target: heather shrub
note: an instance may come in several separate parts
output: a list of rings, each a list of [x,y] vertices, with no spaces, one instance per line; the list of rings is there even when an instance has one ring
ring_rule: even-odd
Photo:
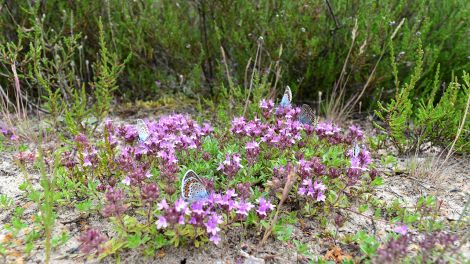
[[[397,66],[393,58],[391,63],[395,73],[395,83],[396,87],[395,96],[387,103],[378,102],[378,108],[375,112],[381,122],[377,122],[376,126],[387,134],[393,144],[400,153],[407,153],[411,151],[421,151],[429,148],[429,144],[443,148],[447,148],[455,142],[453,151],[462,152],[468,152],[470,148],[468,141],[470,137],[469,131],[470,127],[470,115],[468,115],[468,106],[470,102],[470,75],[464,71],[461,78],[455,77],[448,85],[441,80],[439,64],[436,71],[433,83],[426,88],[425,97],[414,101],[417,81],[421,78],[423,71],[423,51],[421,47],[417,50],[418,54],[414,71],[409,81],[401,86],[397,73]]]
[[[373,102],[390,96],[389,85],[394,79],[387,62],[390,57],[386,47],[391,36],[399,28],[394,39],[397,56],[397,68],[400,79],[407,78],[412,67],[418,38],[422,39],[425,56],[423,63],[424,71],[417,83],[414,94],[419,97],[433,79],[432,70],[440,63],[443,80],[449,84],[453,72],[458,72],[469,67],[467,32],[468,2],[460,0],[437,2],[396,0],[383,2],[320,1],[316,2],[295,1],[273,4],[269,1],[238,1],[234,2],[192,1],[93,1],[75,1],[54,0],[50,1],[7,1],[3,6],[0,16],[2,27],[1,42],[24,47],[17,58],[9,58],[1,62],[8,77],[0,82],[5,88],[12,78],[11,61],[19,62],[28,51],[29,46],[44,37],[51,38],[50,47],[59,46],[62,38],[71,37],[80,48],[69,60],[74,61],[74,78],[66,78],[67,82],[78,81],[89,87],[91,79],[91,63],[98,60],[97,54],[100,49],[98,29],[102,20],[108,49],[119,56],[118,60],[123,61],[129,54],[133,55],[118,80],[118,94],[131,99],[155,99],[162,93],[177,91],[194,94],[211,92],[216,95],[221,83],[227,84],[226,69],[231,73],[233,83],[248,88],[245,81],[254,60],[259,38],[263,37],[263,45],[258,64],[259,68],[268,69],[270,64],[279,61],[283,73],[280,83],[292,85],[299,99],[317,99],[318,92],[328,95],[341,75],[343,63],[346,59],[350,45],[350,36],[357,18],[358,35],[346,67],[348,93],[358,93],[373,71],[373,65],[379,62],[369,86],[376,87],[364,100]],[[35,98],[43,94],[46,88],[27,81],[20,76],[21,85],[30,97]],[[39,23],[43,24],[44,33],[33,38],[24,38],[28,33],[24,29],[35,27]],[[18,72],[27,73],[27,64],[19,63]],[[54,55],[45,51],[43,55],[51,59]],[[66,64],[63,72],[67,77]],[[277,57],[282,46],[282,55]],[[224,61],[221,47],[225,53]]]

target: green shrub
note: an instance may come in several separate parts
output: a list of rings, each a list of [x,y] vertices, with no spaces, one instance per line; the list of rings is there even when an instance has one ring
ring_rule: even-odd
[[[469,74],[464,71],[460,82],[457,77],[453,77],[451,82],[447,85],[440,80],[440,68],[438,64],[433,82],[425,90],[422,97],[417,100],[414,94],[417,80],[419,80],[423,73],[423,51],[420,46],[416,52],[417,56],[416,65],[413,73],[409,81],[401,86],[398,78],[396,61],[392,58],[391,62],[395,78],[396,91],[395,96],[386,104],[378,103],[378,108],[375,112],[378,117],[385,125],[380,125],[376,124],[379,128],[387,132],[392,142],[399,151],[399,152],[404,153],[415,150],[421,151],[426,145],[424,143],[430,142],[434,145],[446,148],[450,146],[458,134],[459,129],[464,116],[470,94],[470,81]],[[470,117],[467,115],[462,132],[457,139],[454,150],[460,152],[466,152],[470,151],[470,144],[468,144],[470,136]],[[391,54],[394,54],[392,45]]]
[[[0,65],[6,69],[4,76],[8,76],[6,88],[12,83],[16,73],[9,69],[12,64],[16,66],[21,91],[29,102],[38,101],[38,106],[33,104],[37,108],[48,113],[53,127],[57,129],[61,123],[65,122],[68,132],[75,134],[86,131],[86,126],[97,124],[107,116],[117,85],[119,75],[123,69],[124,64],[119,62],[118,56],[107,48],[103,27],[99,23],[99,49],[96,54],[97,58],[94,62],[84,58],[84,37],[80,34],[67,34],[64,28],[59,32],[49,28],[44,17],[34,16],[39,10],[39,5],[30,7],[31,16],[29,21],[34,24],[31,29],[18,27],[18,39],[14,42],[8,42],[0,45]],[[73,23],[73,17],[65,16],[62,21],[66,23]],[[94,96],[89,99],[86,92]]]
[[[81,83],[89,84],[90,78],[88,61],[96,61],[100,45],[98,30],[99,18],[102,18],[108,48],[122,59],[132,53],[131,58],[119,80],[117,92],[129,98],[156,98],[159,92],[174,90],[192,93],[210,90],[215,93],[214,88],[227,81],[220,47],[225,50],[227,63],[234,83],[246,88],[245,77],[252,67],[245,67],[257,50],[259,37],[263,38],[263,46],[259,68],[266,68],[275,60],[281,45],[284,51],[280,60],[282,71],[281,85],[289,84],[296,92],[298,99],[314,98],[318,91],[328,94],[341,73],[341,68],[349,49],[351,31],[357,17],[358,23],[358,35],[346,67],[348,93],[358,93],[371,73],[399,22],[405,19],[393,42],[398,54],[397,69],[400,80],[409,75],[418,38],[422,38],[425,55],[423,62],[423,72],[413,92],[418,97],[433,80],[433,69],[440,63],[440,70],[445,82],[451,82],[451,72],[469,68],[468,51],[468,30],[469,2],[461,0],[443,1],[364,1],[358,2],[344,1],[280,1],[195,1],[145,0],[141,1],[93,0],[74,1],[56,0],[30,2],[32,1],[6,1],[0,14],[0,24],[4,25],[1,30],[0,41],[18,43],[25,31],[42,21],[42,36],[56,36],[57,41],[69,36],[80,36],[79,44],[81,48],[74,58],[76,73]],[[387,60],[390,56],[386,52],[378,65],[369,87],[384,88],[385,93],[381,94],[380,89],[370,92],[364,101],[390,96],[387,88],[393,79]],[[22,79],[23,87],[28,88],[28,94],[35,95],[45,89]],[[31,40],[23,38],[23,44],[28,47]],[[9,80],[1,80],[5,87]],[[42,56],[53,56],[44,52]],[[332,4],[330,10],[326,3]],[[21,53],[29,52],[25,48]]]

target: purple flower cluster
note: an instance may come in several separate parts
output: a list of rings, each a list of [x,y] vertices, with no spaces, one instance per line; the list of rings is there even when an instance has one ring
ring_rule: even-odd
[[[96,251],[96,254],[101,253],[103,250],[102,244],[107,241],[107,240],[106,236],[101,233],[100,231],[93,229],[89,229],[79,237],[79,242],[80,240],[81,244],[80,248],[82,252],[86,254]]]
[[[420,247],[423,263],[448,263],[447,258],[445,253],[450,254],[458,254],[459,245],[457,243],[459,238],[456,234],[452,234],[444,231],[433,231],[435,232],[428,233],[417,242]],[[433,254],[433,252],[438,252],[438,254]]]
[[[269,147],[278,148],[282,150],[289,148],[293,146],[299,142],[302,138],[301,131],[303,130],[303,126],[300,122],[295,119],[288,119],[284,120],[277,120],[274,125],[273,125],[267,129],[261,138],[261,142],[265,142]]]
[[[268,129],[269,125],[264,123],[259,119],[255,118],[255,119],[247,122],[244,117],[237,117],[233,119],[232,123],[231,132],[237,136],[241,137],[245,136],[246,137],[254,138],[259,137]]]
[[[326,167],[322,163],[319,157],[314,157],[310,160],[301,159],[299,160],[298,169],[298,173],[301,177],[303,180],[309,177],[316,176],[321,176],[327,173],[326,172]]]
[[[314,181],[313,184],[311,179],[305,179],[304,181],[303,179],[301,186],[298,190],[298,194],[302,196],[306,196],[316,200],[316,201],[321,202],[319,201],[324,202],[326,197],[324,194],[326,189],[326,185],[325,187],[321,182]]]
[[[409,236],[399,236],[401,237],[391,239],[381,248],[377,249],[376,263],[398,263],[400,259],[407,255],[408,251],[408,247],[412,241]]]
[[[175,190],[173,187],[179,171],[179,161],[176,155],[179,153],[201,148],[203,137],[210,135],[213,131],[213,127],[208,123],[200,125],[186,115],[178,114],[161,117],[158,121],[152,122],[144,122],[147,127],[149,135],[144,142],[138,141],[139,135],[138,129],[132,125],[124,125],[117,127],[109,120],[105,120],[105,126],[109,143],[113,148],[119,144],[117,138],[122,138],[125,143],[120,149],[115,161],[125,177],[122,182],[127,185],[137,186],[141,187],[150,176],[149,167],[149,161],[157,161],[155,164],[159,171],[159,175],[165,182],[167,186],[164,191],[168,194],[172,194]],[[94,164],[90,158],[90,154],[96,154],[96,152],[86,151],[84,156],[86,165]],[[84,136],[80,135],[76,140],[80,146],[89,146],[88,142]]]
[[[159,196],[159,191],[157,185],[154,183],[150,183],[142,186],[141,191],[141,197],[143,201],[151,203],[152,202],[156,200]]]
[[[178,114],[163,117],[156,121],[144,121],[147,132],[140,121],[138,126],[128,125],[115,126],[110,120],[105,120],[105,141],[106,149],[100,154],[84,134],[75,136],[77,155],[66,152],[62,162],[68,169],[76,166],[81,170],[95,170],[101,183],[99,189],[105,192],[105,203],[101,214],[106,217],[121,217],[127,211],[125,191],[132,190],[127,196],[141,200],[141,204],[148,207],[150,213],[156,213],[156,228],[165,235],[167,230],[179,230],[179,226],[191,226],[204,230],[209,240],[216,244],[220,242],[224,221],[240,221],[256,214],[260,218],[266,218],[275,207],[268,198],[260,197],[255,203],[252,199],[252,186],[249,182],[237,184],[234,189],[229,189],[223,194],[213,192],[214,182],[203,182],[209,194],[209,198],[189,203],[182,198],[172,203],[168,199],[176,193],[178,174],[182,163],[200,156],[210,164],[214,164],[211,153],[203,151],[202,144],[205,137],[211,136],[214,130],[209,123],[199,124],[187,116]],[[368,168],[371,161],[370,153],[365,148],[349,150],[345,154],[350,160],[350,166],[333,167],[329,164],[347,164],[324,159],[314,148],[314,156],[303,148],[311,144],[340,144],[347,147],[353,143],[357,145],[364,137],[362,130],[355,126],[350,126],[348,134],[342,133],[340,128],[330,123],[321,123],[316,127],[299,123],[300,108],[290,107],[279,107],[275,109],[272,101],[260,101],[262,117],[247,121],[244,117],[234,118],[231,124],[232,137],[227,140],[239,140],[241,150],[238,154],[232,150],[219,161],[218,171],[231,179],[237,176],[243,166],[255,167],[265,159],[280,160],[287,160],[287,165],[274,168],[269,184],[274,192],[282,191],[288,178],[294,172],[302,178],[294,188],[301,197],[323,203],[326,199],[328,175],[332,178],[348,177],[348,184],[354,184]],[[120,189],[115,185],[117,177],[110,177],[106,180],[101,170],[95,169],[102,164],[107,165],[111,175],[121,176],[122,183],[131,187]],[[99,157],[108,158],[100,162]],[[219,143],[224,144],[225,136]],[[149,215],[148,221],[154,218]],[[160,190],[158,186],[165,186]]]
[[[174,205],[175,206],[170,207],[164,198],[158,205],[158,209],[164,211],[164,214],[159,217],[157,223],[157,228],[159,229],[168,227],[168,225],[173,225],[177,224],[184,225],[185,221],[185,215],[189,215],[190,211],[186,202],[182,199],[177,200]]]
[[[85,147],[85,148],[90,146],[90,143],[87,137],[83,133],[79,133],[81,134],[76,135],[74,139],[76,143],[79,147]]]
[[[79,161],[78,163],[81,165],[80,170],[82,171],[88,168],[92,169],[97,167],[99,161],[98,152],[96,148],[89,142],[88,138],[84,134],[80,133],[74,138],[79,153],[78,157]],[[65,163],[73,164],[77,163],[74,156],[69,155],[66,159]]]
[[[344,141],[341,132],[341,128],[340,128],[329,122],[320,122],[315,129],[316,134],[317,134],[320,139],[326,139],[329,143],[334,144],[338,144]]]
[[[273,111],[274,107],[274,103],[273,100],[268,100],[262,99],[259,104],[259,106],[262,112],[263,117],[266,119],[268,119],[271,115]]]
[[[210,195],[208,199],[194,202],[189,204],[182,199],[177,200],[172,207],[164,199],[158,203],[158,208],[161,213],[156,223],[157,229],[162,230],[168,228],[172,228],[177,225],[191,225],[195,227],[204,227],[209,238],[209,240],[216,244],[220,243],[220,239],[221,224],[223,224],[223,219],[222,214],[230,215],[233,211],[238,219],[244,219],[255,206],[251,203],[244,199],[235,199],[237,195],[234,190],[229,189],[224,195],[214,193]],[[269,211],[273,210],[274,206],[263,197],[258,200],[258,207],[256,211],[260,216],[265,217]]]
[[[240,198],[243,199],[248,199],[251,195],[251,184],[248,182],[244,183],[238,183],[236,187]]]
[[[260,143],[258,143],[257,148],[261,142],[264,143],[271,147],[285,149],[293,146],[302,139],[301,132],[304,128],[304,127],[297,119],[300,109],[298,108],[277,108],[276,113],[280,118],[272,122],[263,122],[259,119],[255,119],[247,122],[244,117],[233,118],[231,132],[238,137],[246,137],[253,141],[258,139]]]
[[[359,150],[358,154],[354,152],[358,150],[356,149],[350,149],[347,154],[348,157],[350,157],[350,166],[347,171],[348,181],[348,185],[354,185],[358,180],[363,173],[368,170],[368,165],[372,162],[371,158],[370,153],[367,149],[364,148]]]
[[[35,160],[35,156],[36,156],[34,152],[30,151],[21,151],[15,155],[15,157],[19,162],[23,164],[27,162],[31,163]]]
[[[275,116],[279,119],[284,118],[288,120],[298,120],[299,114],[300,116],[301,109],[297,107],[288,106],[284,107],[280,106],[276,108],[275,112]]]
[[[241,164],[241,158],[239,154],[227,154],[225,160],[221,163],[217,169],[218,171],[222,171],[222,173],[230,178],[234,177],[240,169],[242,167]]]
[[[118,190],[111,188],[109,188],[106,193],[105,197],[106,199],[106,203],[104,207],[102,212],[103,216],[108,217],[114,216],[117,217],[121,215],[125,212],[127,208],[124,204],[124,195],[123,190]]]
[[[346,138],[346,142],[350,144],[351,143],[355,142],[362,141],[364,137],[364,133],[361,129],[361,128],[355,125],[351,125],[349,128],[349,133],[347,137]]]
[[[274,210],[275,206],[276,205],[271,204],[271,202],[262,197],[257,200],[257,201],[259,205],[258,209],[256,210],[259,216],[261,217],[265,217],[267,216],[267,212],[270,211]]]
[[[398,225],[392,230],[396,233],[403,235],[403,236],[407,234],[408,232],[408,227],[405,225]]]
[[[246,155],[247,161],[249,165],[253,165],[256,161],[256,160],[260,153],[260,149],[261,150],[258,142],[254,141],[249,141],[251,142],[246,143],[245,150],[246,148]]]
[[[413,236],[409,234],[407,226],[403,225],[399,225],[394,228],[394,232],[399,233],[399,237],[391,239],[380,248],[377,251],[376,262],[381,263],[396,263],[408,254],[408,247],[413,243],[419,245],[419,252],[421,253],[420,260],[424,263],[448,263],[443,260],[445,252],[455,252],[458,247],[456,243],[458,240],[458,236],[444,231],[435,231],[431,233],[428,233],[423,236]],[[437,258],[432,254],[434,250],[438,250]]]
[[[71,169],[75,167],[78,163],[73,152],[67,151],[66,151],[62,153],[62,155],[61,164],[65,167],[69,169]]]
[[[124,138],[125,142],[130,143],[132,143],[137,140],[139,135],[138,131],[134,126],[130,125],[125,125],[118,128],[117,135],[123,138]]]
[[[455,244],[458,240],[458,236],[453,234],[448,233],[443,231],[434,231],[436,232],[429,233],[425,235],[423,239],[419,242],[420,248],[421,246],[422,251],[430,251],[439,246],[440,247],[446,249],[451,249],[455,247],[456,246]]]
[[[347,144],[353,144],[351,143],[362,141],[364,137],[364,132],[359,127],[355,125],[351,125],[348,130],[348,135],[341,135],[341,128],[329,122],[320,122],[315,129],[316,133],[320,139],[326,139],[329,143],[334,144],[344,143]]]
[[[82,166],[85,167],[89,167],[96,168],[96,165],[97,167],[99,161],[98,152],[95,147],[92,147],[85,149],[82,154],[83,154],[83,161]]]
[[[0,130],[1,134],[6,138],[8,138],[12,141],[16,141],[20,138],[15,134],[15,129],[9,129],[5,127],[2,127]]]
[[[301,124],[298,120],[301,109],[294,107],[277,107],[273,115],[273,105],[272,101],[262,100],[259,105],[265,120],[261,120],[256,118],[252,120],[247,120],[243,117],[234,118],[231,125],[231,132],[238,137],[247,139],[245,147],[246,153],[246,160],[249,165],[253,165],[260,154],[260,145],[264,145],[269,148],[274,148],[282,150],[291,148],[296,145],[301,148],[307,145],[309,136],[315,132],[319,139],[333,145],[343,144],[346,146],[353,144],[357,145],[364,137],[364,133],[359,127],[354,125],[350,126],[347,133],[342,133],[341,128],[330,122],[322,122],[314,127],[309,125]],[[347,176],[348,186],[354,185],[368,168],[371,161],[370,153],[364,148],[356,155],[352,155],[349,151],[347,156],[350,158],[350,166],[346,168],[328,168],[324,165],[319,157],[314,157],[310,159],[305,159],[301,150],[295,155],[299,162],[296,171],[301,177],[304,180],[315,176],[320,177],[324,175],[328,175],[332,178],[338,178],[343,174]],[[282,184],[282,179],[273,177],[271,183],[277,190]],[[271,157],[269,152],[264,152],[264,159],[270,159]],[[225,163],[230,163],[230,159],[226,159]],[[301,135],[303,130],[307,137]],[[225,171],[224,174],[228,175]]]
[[[151,177],[151,175],[149,171],[148,165],[144,163],[140,164],[131,163],[131,164],[130,168],[134,168],[131,170],[126,171],[127,175],[122,182],[126,185],[134,185],[139,186],[143,184],[144,180]]]

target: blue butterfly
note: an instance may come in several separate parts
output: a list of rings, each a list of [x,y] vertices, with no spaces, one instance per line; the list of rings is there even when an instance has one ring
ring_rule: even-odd
[[[357,158],[359,155],[361,151],[361,146],[358,145],[360,144],[354,143],[352,151],[352,157],[353,157]]]
[[[317,120],[315,116],[315,111],[311,109],[311,108],[309,105],[305,104],[303,104],[301,108],[300,116],[299,117],[299,121],[303,124],[313,125],[316,126],[317,122]]]
[[[287,107],[291,105],[292,98],[292,94],[291,90],[289,86],[286,86],[286,88],[283,96],[281,100],[280,105],[282,107]]]
[[[150,135],[150,134],[148,130],[147,126],[143,120],[138,118],[136,127],[138,131],[139,139],[142,142],[146,140],[147,140]]]
[[[188,170],[185,174],[182,181],[181,188],[181,196],[186,202],[190,203],[207,199],[209,195],[205,186],[197,174],[192,170]]]

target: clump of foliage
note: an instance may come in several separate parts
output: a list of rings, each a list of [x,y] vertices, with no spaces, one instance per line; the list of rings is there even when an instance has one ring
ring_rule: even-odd
[[[28,110],[45,112],[49,114],[49,120],[54,129],[67,128],[69,133],[74,134],[87,131],[93,131],[86,128],[93,128],[107,116],[117,87],[118,78],[124,67],[124,63],[120,63],[118,56],[107,48],[102,22],[98,23],[99,45],[97,52],[97,60],[93,63],[84,57],[84,37],[79,33],[65,34],[64,30],[58,31],[48,28],[44,17],[33,16],[29,18],[33,25],[30,29],[18,28],[18,37],[15,42],[11,41],[0,45],[0,63],[5,70],[4,74],[10,82],[4,83],[8,88],[12,82],[18,91],[15,99],[27,104]],[[2,99],[2,112],[5,118],[11,107],[11,103],[5,95]],[[63,18],[63,22],[67,23],[68,16]],[[38,12],[32,6],[32,12]],[[92,99],[87,95],[93,94]],[[7,95],[9,89],[5,89]]]
[[[418,199],[415,206],[410,209],[404,208],[403,203],[397,200],[393,201],[389,204],[383,202],[381,206],[373,205],[383,214],[383,219],[390,220],[389,225],[392,232],[388,232],[386,237],[381,239],[376,236],[361,230],[355,235],[353,239],[358,245],[362,253],[361,260],[384,263],[447,263],[464,259],[461,253],[460,249],[466,242],[468,236],[464,230],[456,229],[467,224],[459,220],[455,225],[446,225],[444,220],[440,214],[440,208],[443,202],[438,200],[433,196],[423,196]],[[463,217],[467,212],[465,208],[461,213]],[[374,218],[378,219],[376,210]]]
[[[467,113],[466,120],[463,120],[470,96],[470,78],[468,73],[464,72],[460,81],[456,76],[448,85],[440,80],[440,70],[438,65],[434,80],[426,89],[422,96],[416,100],[416,84],[423,74],[423,51],[420,46],[417,52],[415,69],[409,81],[401,86],[398,76],[396,60],[392,59],[391,63],[395,77],[395,96],[386,104],[379,102],[378,108],[375,112],[384,125],[375,123],[381,129],[386,132],[394,145],[401,153],[416,150],[422,150],[426,143],[430,142],[434,145],[446,148],[450,146],[461,128],[461,123],[465,121],[462,134],[457,139],[455,146],[455,151],[464,152],[470,151],[470,145],[468,141],[470,137],[470,117]],[[394,49],[391,47],[392,55]]]
[[[459,236],[450,231],[438,230],[430,232],[421,233],[417,235],[409,233],[406,225],[404,226],[398,226],[394,228],[394,233],[390,233],[386,241],[381,243],[373,236],[369,235],[362,231],[356,234],[355,238],[362,250],[366,255],[365,259],[371,260],[378,263],[449,263],[449,261],[459,259],[459,251],[461,240],[459,243]]]
[[[110,121],[106,124],[105,141],[93,146],[83,135],[76,138],[78,156],[66,154],[64,162],[75,177],[89,183],[94,181],[97,190],[105,194],[104,206],[101,210],[103,216],[108,217],[117,225],[119,235],[110,240],[111,253],[122,247],[131,248],[145,244],[149,252],[164,246],[173,244],[192,243],[197,246],[209,240],[217,244],[221,239],[220,233],[232,223],[240,222],[247,227],[260,223],[266,227],[266,220],[275,207],[275,201],[281,194],[289,174],[294,173],[299,179],[293,189],[298,199],[305,201],[305,212],[311,214],[316,211],[321,212],[323,207],[341,200],[343,204],[348,200],[343,193],[358,182],[367,171],[371,161],[369,152],[364,148],[353,152],[350,145],[363,139],[363,133],[355,127],[346,134],[340,133],[340,128],[328,123],[321,123],[315,128],[298,122],[299,108],[273,108],[274,104],[262,101],[262,115],[252,120],[246,120],[242,117],[234,118],[229,129],[222,127],[216,131],[207,123],[200,125],[185,116],[175,115],[161,118],[158,122],[146,122],[151,136],[143,142],[138,142],[138,132],[133,126],[127,125],[116,127]],[[189,203],[180,198],[181,194],[176,187],[181,176],[180,166],[190,168],[205,176],[207,187],[211,194],[208,199]],[[137,216],[132,213],[136,209]]]
[[[80,238],[84,252],[94,252],[103,257],[127,248],[144,247],[147,254],[154,255],[156,249],[170,245],[177,246],[190,243],[198,247],[209,241],[217,244],[225,238],[224,230],[241,226],[245,228],[269,228],[271,218],[288,179],[294,179],[288,202],[293,205],[301,203],[300,210],[305,214],[326,219],[331,208],[347,207],[358,184],[367,186],[378,179],[371,166],[371,155],[363,143],[364,133],[355,125],[345,131],[331,123],[319,123],[316,127],[299,123],[300,108],[274,107],[274,102],[263,100],[260,104],[260,110],[255,118],[248,120],[243,117],[235,117],[228,127],[223,126],[214,128],[208,123],[199,124],[187,116],[177,114],[146,122],[150,137],[141,141],[136,126],[125,124],[117,126],[109,119],[105,123],[103,137],[95,141],[84,134],[75,135],[73,148],[62,153],[61,165],[57,169],[60,176],[55,183],[58,192],[65,199],[83,199],[79,208],[90,213],[99,213],[114,224],[116,232],[107,236],[93,229],[89,230]],[[210,195],[207,199],[190,202],[181,199],[180,179],[188,168],[200,174]],[[286,220],[282,220],[273,227],[276,237],[288,240],[289,236],[282,227]],[[76,186],[72,192],[67,188],[69,184]]]

